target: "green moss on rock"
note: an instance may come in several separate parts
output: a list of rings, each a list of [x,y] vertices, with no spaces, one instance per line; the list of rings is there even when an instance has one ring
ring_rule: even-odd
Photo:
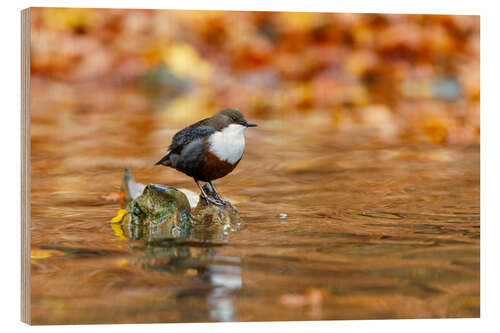
[[[192,216],[188,199],[183,193],[173,187],[151,184],[146,186],[143,193],[135,199],[129,202],[126,208],[127,214],[122,222],[125,235],[131,239],[143,239],[149,241],[153,241],[159,239],[185,237],[189,237],[189,233],[191,228]]]

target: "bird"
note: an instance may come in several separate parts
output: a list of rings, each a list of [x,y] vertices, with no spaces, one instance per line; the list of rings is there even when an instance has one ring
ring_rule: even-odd
[[[245,130],[250,127],[257,127],[257,124],[248,122],[240,111],[232,108],[227,108],[219,111],[209,118],[204,119],[184,128],[175,134],[165,156],[155,164],[173,168],[193,178],[201,192],[201,197],[208,202],[218,205],[226,205],[228,202],[220,196],[212,181],[223,177],[233,171],[242,158],[245,146]],[[206,182],[215,197],[209,196],[201,185],[200,181]]]

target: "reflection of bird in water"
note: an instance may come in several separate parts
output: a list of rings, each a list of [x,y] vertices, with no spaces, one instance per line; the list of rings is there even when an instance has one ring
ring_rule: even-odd
[[[173,139],[168,152],[156,165],[162,165],[174,168],[194,178],[201,191],[201,195],[206,201],[219,205],[223,205],[227,202],[220,196],[212,182],[214,180],[226,176],[237,166],[242,157],[245,145],[244,135],[246,128],[258,126],[247,122],[241,111],[233,109],[225,109],[218,112],[213,116],[202,120],[185,128],[174,135]],[[199,181],[207,182],[213,191],[215,198],[206,194]]]
[[[241,269],[240,265],[240,258],[234,257],[217,257],[217,262],[226,262],[226,264],[222,263],[218,264],[212,264],[201,267],[198,270],[198,275],[200,279],[214,286],[207,295],[207,303],[211,306],[210,315],[211,318],[219,321],[236,321],[236,312],[233,303],[233,299],[231,291],[241,289],[242,285]]]
[[[180,274],[185,274],[190,270],[196,270],[195,278],[200,281],[207,284],[210,288],[195,288],[191,287],[180,290],[175,295],[177,299],[181,299],[189,297],[196,297],[201,299],[205,299],[210,308],[209,313],[210,318],[219,321],[236,321],[236,311],[233,304],[233,300],[232,291],[240,289],[242,285],[240,258],[234,257],[225,257],[217,256],[218,248],[210,247],[172,246],[151,246],[149,245],[142,249],[145,251],[145,257],[139,259],[142,268],[146,270],[153,270],[161,273]],[[196,253],[195,257],[192,253]]]

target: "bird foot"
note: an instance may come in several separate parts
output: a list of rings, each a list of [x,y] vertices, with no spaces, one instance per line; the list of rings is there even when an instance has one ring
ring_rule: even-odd
[[[202,195],[202,198],[209,204],[211,203],[219,206],[223,206],[227,205],[228,202],[222,199],[219,199],[204,195]]]
[[[227,205],[230,204],[229,200],[227,200],[222,197],[216,193],[215,195],[215,199],[221,202],[222,202],[223,205]]]
[[[230,205],[230,202],[221,197],[215,188],[215,187],[211,182],[207,182],[204,186],[199,185],[199,181],[195,180],[201,191],[201,192],[200,196],[209,204],[211,203],[220,206],[225,206]]]

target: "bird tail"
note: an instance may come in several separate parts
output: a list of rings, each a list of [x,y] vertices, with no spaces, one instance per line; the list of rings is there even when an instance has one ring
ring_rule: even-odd
[[[161,159],[161,160],[155,163],[155,165],[161,165],[168,166],[172,166],[170,159],[170,153],[166,155]]]

